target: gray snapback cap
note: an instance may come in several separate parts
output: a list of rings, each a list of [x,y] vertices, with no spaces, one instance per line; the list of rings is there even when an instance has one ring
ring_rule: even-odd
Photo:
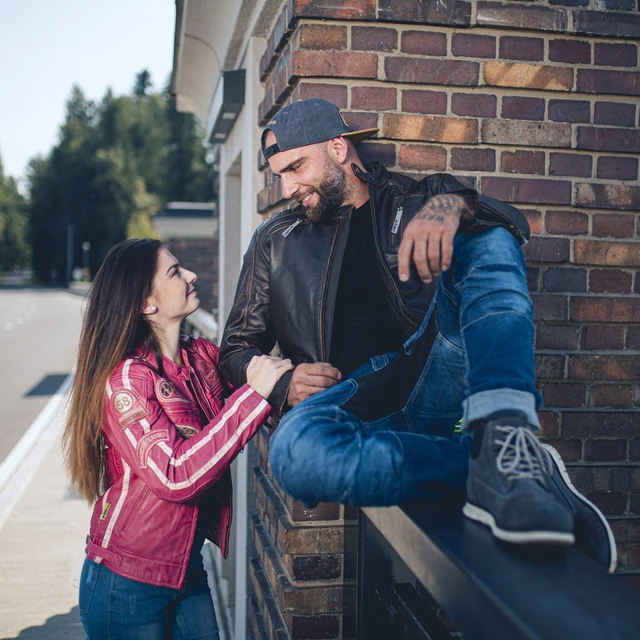
[[[261,144],[266,161],[277,153],[291,149],[301,147],[326,141],[338,137],[349,137],[355,144],[378,133],[378,128],[358,130],[354,131],[348,126],[336,105],[324,99],[311,98],[295,102],[286,106],[274,115],[262,133]],[[275,144],[265,147],[267,131],[272,131],[277,139]]]

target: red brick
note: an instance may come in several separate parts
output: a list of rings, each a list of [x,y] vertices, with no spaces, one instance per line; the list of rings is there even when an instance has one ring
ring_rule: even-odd
[[[632,387],[628,385],[605,384],[591,385],[590,394],[590,405],[596,407],[626,408],[631,406],[632,400]]]
[[[581,264],[588,264],[610,266],[637,267],[640,266],[640,252],[638,243],[594,240],[574,240],[574,262]]]
[[[418,2],[411,0],[378,0],[378,19],[382,21],[399,22],[408,22],[422,24],[439,24],[449,26],[469,26],[471,14],[470,3],[462,1],[453,0],[446,3],[442,3],[435,0],[425,0]]]
[[[599,124],[605,124],[609,125],[635,127],[635,105],[628,103],[604,102],[596,102],[594,112],[594,123]]]
[[[402,90],[402,111],[410,113],[438,114],[445,115],[447,107],[447,94],[444,92],[421,90]]]
[[[345,120],[350,127],[355,130],[377,128],[378,126],[378,113],[353,111],[349,112],[344,111],[343,115]]]
[[[496,120],[484,120],[482,127],[482,142],[493,144],[498,144],[522,146],[559,147],[565,148],[571,146],[571,125],[562,123],[538,123],[522,121]]]
[[[544,294],[532,296],[534,307],[534,320],[545,320],[549,321],[554,320],[568,320],[568,298],[565,296],[561,296]]]
[[[556,438],[545,439],[545,442],[550,445],[559,452],[563,461],[575,462],[580,460],[582,457],[582,441],[575,439],[572,440]]]
[[[558,67],[530,64],[489,61],[484,64],[484,80],[486,84],[495,86],[545,90],[568,91],[573,87],[573,69],[564,67]]]
[[[640,210],[640,187],[617,184],[603,184],[577,183],[575,205],[581,207],[626,210]]]
[[[347,87],[344,85],[303,82],[298,86],[299,94],[298,99],[319,98],[326,99],[335,104],[341,109],[346,109],[347,105]]]
[[[623,439],[596,439],[585,442],[585,460],[590,461],[619,461],[626,460],[627,456],[627,441]]]
[[[564,153],[550,153],[549,175],[567,176],[590,177],[592,172],[592,157],[589,155],[584,155]]]
[[[347,28],[340,26],[320,24],[302,24],[298,28],[295,34],[294,49],[344,50],[347,48]]]
[[[383,114],[382,137],[406,140],[448,142],[453,143],[476,143],[478,135],[477,121],[468,119],[451,118],[436,116],[425,116],[398,114]]]
[[[540,423],[540,435],[545,437],[558,435],[559,431],[559,414],[551,411],[539,411],[538,415]]]
[[[576,350],[579,345],[579,331],[577,326],[573,325],[543,324],[536,325],[536,349],[543,349],[568,350]]]
[[[378,56],[370,53],[349,53],[317,51],[294,51],[293,56],[293,75],[300,76],[355,78],[368,78],[375,79],[377,75]]]
[[[548,211],[545,216],[545,228],[548,234],[563,235],[584,235],[588,233],[589,227],[589,219],[586,214],[571,210],[561,211]]]
[[[544,99],[527,97],[505,96],[502,102],[502,118],[533,120],[544,120],[545,103]]]
[[[500,37],[499,50],[499,57],[503,59],[533,61],[542,61],[544,52],[544,40],[540,38],[527,38],[507,36]]]
[[[540,269],[538,268],[527,266],[526,269],[526,274],[528,291],[538,291],[539,287],[539,283]]]
[[[589,274],[589,291],[595,293],[609,293],[626,294],[631,293],[632,275],[628,272],[615,269],[602,270],[600,269],[592,269]]]
[[[543,175],[545,171],[545,154],[542,152],[526,151],[503,151],[501,155],[501,171],[508,173],[513,173],[536,174]]]
[[[573,379],[602,380],[634,380],[640,378],[640,356],[625,356],[621,355],[611,356],[602,356],[598,355],[594,356],[569,355],[569,377]]]
[[[637,64],[637,48],[635,44],[619,44],[597,43],[594,46],[594,64],[606,66],[625,67],[635,67]]]
[[[290,634],[291,640],[305,640],[325,638],[338,638],[339,634],[340,624],[339,617],[335,615],[324,615],[306,616],[292,615],[291,628]]]
[[[629,323],[637,322],[640,315],[640,299],[626,298],[590,298],[572,298],[570,305],[570,318],[574,321]]]
[[[545,407],[578,407],[585,406],[586,400],[586,386],[582,384],[546,384],[543,388],[542,393]]]
[[[446,56],[446,34],[438,32],[410,31],[404,31],[401,37],[401,49],[403,53],[431,56]]]
[[[548,268],[544,270],[543,279],[543,290],[554,293],[565,292],[587,292],[587,274],[585,269]]]
[[[446,161],[447,155],[445,147],[438,147],[430,145],[404,144],[400,146],[399,159],[399,164],[402,169],[421,172],[442,171],[446,170]]]
[[[493,118],[496,114],[497,99],[495,95],[453,93],[451,101],[451,111],[457,115],[472,117],[484,117]]]
[[[590,103],[586,101],[564,100],[552,100],[549,100],[549,112],[548,117],[550,121],[580,123],[590,123]]]
[[[620,71],[589,69],[579,69],[577,72],[577,91],[585,93],[615,94],[624,95],[640,95],[640,73],[628,71]]]
[[[577,148],[599,151],[640,153],[640,131],[624,130],[619,130],[611,128],[597,127],[579,127]]]
[[[289,0],[289,12],[290,18],[298,17],[340,19],[347,20],[376,20],[376,0],[349,0],[349,2],[343,2],[337,3],[333,0]]]
[[[560,238],[538,237],[532,237],[524,249],[525,259],[535,262],[565,262],[569,260],[570,256],[570,239]]]
[[[510,28],[521,29],[525,25],[530,25],[541,31],[548,31],[565,32],[568,24],[567,13],[564,9],[557,9],[532,5],[508,4],[492,2],[477,1],[477,25],[492,26],[499,28]]]
[[[583,41],[559,39],[553,39],[549,41],[549,61],[559,62],[585,64],[589,64],[591,60],[591,47],[589,42]]]
[[[495,58],[496,46],[496,38],[492,36],[478,35],[462,33],[454,33],[452,36],[452,43],[451,50],[453,55],[457,56],[477,58]]]
[[[530,226],[532,236],[533,235],[539,235],[542,230],[542,216],[541,212],[535,210],[531,210],[521,209],[522,213],[524,213]]]
[[[359,110],[395,110],[397,106],[396,89],[391,87],[372,87],[354,86],[351,90],[351,108]]]
[[[589,325],[583,329],[583,348],[590,350],[622,349],[624,345],[624,327],[613,325]]]
[[[479,66],[478,62],[422,58],[390,57],[385,59],[385,69],[387,80],[394,82],[440,84],[447,85],[473,86],[478,84],[479,74]]]
[[[623,13],[619,13],[611,11],[595,10],[590,11],[584,10],[574,11],[574,33],[579,34],[598,36],[628,38],[637,38],[638,33],[640,33],[640,15],[636,14]]]
[[[605,492],[588,493],[588,497],[598,508],[605,516],[621,515],[626,511],[627,497],[625,493],[619,492],[611,492],[607,491]]]
[[[619,157],[603,156],[598,158],[597,167],[597,177],[605,179],[628,180],[636,180],[638,177],[638,158],[628,157]],[[633,231],[633,224],[631,232],[624,235],[632,235]]]
[[[635,221],[633,215],[615,214],[595,214],[593,217],[593,226],[592,231],[593,235],[603,237],[607,236],[612,237],[629,237],[633,236]],[[637,171],[637,160],[636,162],[636,173]]]
[[[486,195],[508,202],[560,204],[571,204],[571,183],[566,181],[560,181],[536,179],[522,179],[495,177],[487,177],[482,179],[482,192]]]
[[[586,412],[580,411],[578,412],[566,412],[563,417],[563,435],[569,437],[589,438],[596,437],[628,437],[637,435],[637,412],[627,411],[602,411]],[[608,477],[600,479],[605,481],[611,486],[620,485],[620,490],[628,489],[628,478],[612,478],[608,472]],[[628,475],[623,471],[624,476]]]
[[[353,50],[374,51],[392,52],[397,50],[398,42],[398,33],[396,29],[389,28],[369,27],[353,26],[351,29],[351,47]]]
[[[636,438],[631,440],[629,446],[629,458],[632,460],[640,460],[640,438]]]
[[[456,147],[451,150],[450,168],[454,170],[481,171],[495,171],[495,151],[492,149],[485,149]]]

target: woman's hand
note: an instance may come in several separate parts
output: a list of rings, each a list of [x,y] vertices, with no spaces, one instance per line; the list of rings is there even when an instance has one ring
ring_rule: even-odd
[[[247,382],[251,387],[266,399],[271,393],[273,389],[284,373],[293,369],[294,367],[290,359],[283,359],[265,355],[253,357],[246,370]]]

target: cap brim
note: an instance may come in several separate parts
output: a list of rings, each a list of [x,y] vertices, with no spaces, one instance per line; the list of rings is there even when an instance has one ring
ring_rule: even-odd
[[[341,137],[347,137],[351,139],[354,144],[356,144],[366,139],[371,137],[380,131],[378,128],[373,128],[371,129],[367,129],[349,132],[343,133]]]

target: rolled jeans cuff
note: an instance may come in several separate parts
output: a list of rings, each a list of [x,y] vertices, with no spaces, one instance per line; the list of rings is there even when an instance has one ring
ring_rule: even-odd
[[[534,431],[539,429],[540,425],[536,409],[536,399],[533,394],[525,391],[505,388],[484,391],[471,395],[463,401],[463,408],[464,414],[461,429],[467,432],[469,424],[477,420],[481,420],[498,411],[511,410],[523,412]]]

